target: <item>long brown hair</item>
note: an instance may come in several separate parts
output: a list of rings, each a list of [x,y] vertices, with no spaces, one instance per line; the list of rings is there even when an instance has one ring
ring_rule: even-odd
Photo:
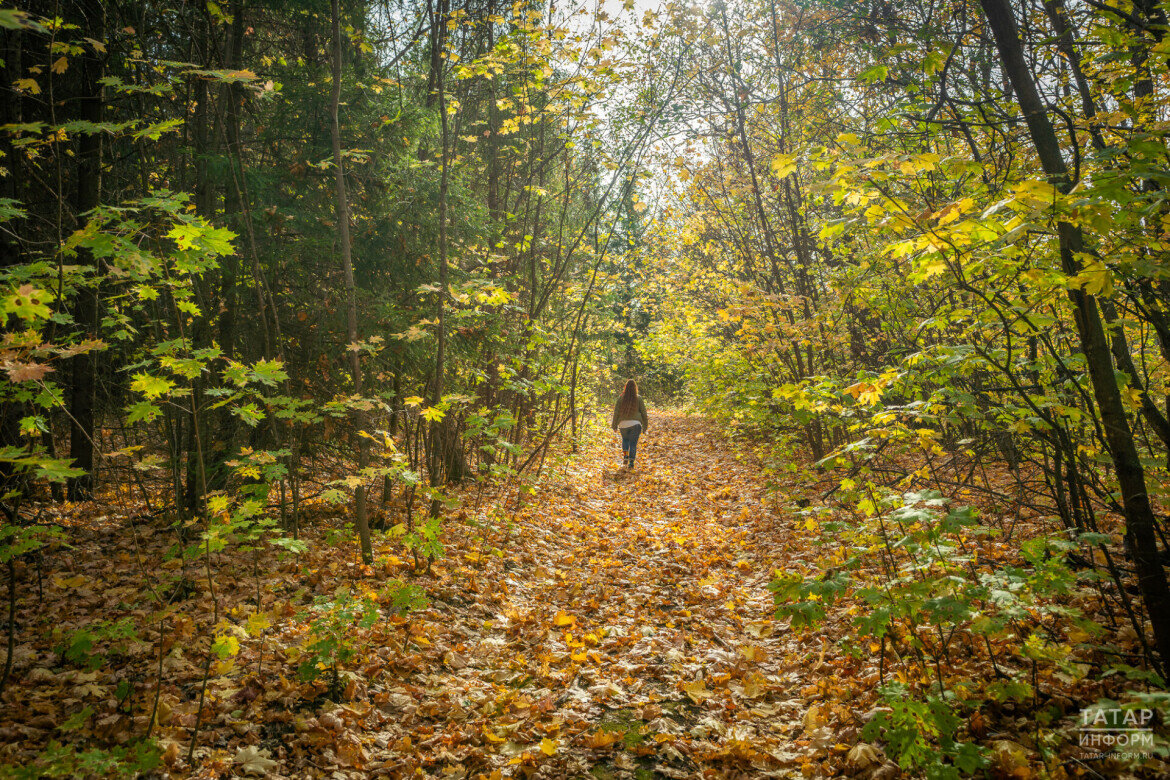
[[[633,379],[629,379],[626,383],[619,399],[618,406],[619,417],[622,419],[634,419],[638,409],[638,389],[636,383]]]

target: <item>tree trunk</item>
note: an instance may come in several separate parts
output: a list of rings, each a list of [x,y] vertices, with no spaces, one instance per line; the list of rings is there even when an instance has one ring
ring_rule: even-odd
[[[70,456],[74,466],[84,470],[85,474],[68,480],[69,500],[84,500],[92,497],[94,479],[95,427],[95,360],[91,352],[72,357],[70,400]],[[74,206],[78,224],[82,224],[83,215],[100,204],[101,182],[101,135],[96,132],[81,133],[78,144],[77,177]],[[101,80],[104,68],[104,55],[91,49],[81,56],[77,119],[99,124],[103,117],[103,100]],[[97,338],[98,319],[96,272],[91,287],[84,288],[78,293],[74,315],[76,325],[85,332],[85,338]],[[103,40],[105,27],[105,4],[94,0],[79,0],[71,5],[73,20],[97,40]],[[88,252],[79,252],[79,261],[94,266],[94,260]]]
[[[1127,549],[1137,571],[1138,582],[1153,628],[1155,643],[1163,665],[1170,663],[1170,589],[1159,556],[1154,517],[1147,493],[1144,473],[1125,411],[1097,301],[1082,289],[1069,288],[1068,295],[1074,307],[1076,325],[1089,371],[1093,392],[1120,487],[1127,528]],[[1067,193],[1071,185],[1059,142],[1026,62],[1009,0],[980,0],[998,49],[1005,74],[1010,81],[1044,171],[1053,185]],[[1062,221],[1057,226],[1062,269],[1071,278],[1082,270],[1078,255],[1085,248],[1080,227]]]
[[[447,224],[449,173],[449,150],[448,123],[443,60],[440,58],[433,74],[435,86],[434,97],[440,116],[441,138],[441,174],[439,198],[439,224],[438,247],[439,261],[436,363],[430,402],[433,407],[441,402],[443,390],[445,367],[446,335],[446,300],[448,281],[448,267]],[[449,462],[452,454],[443,450],[453,445],[450,436],[443,433],[451,422],[445,417],[431,422],[430,434],[433,455],[429,470],[430,486],[435,487],[445,478],[443,465]],[[441,31],[445,28],[447,13],[447,0],[438,0],[438,13],[434,23],[439,31],[434,38],[440,46],[444,39]],[[439,508],[439,501],[433,498],[430,508],[431,517],[436,516]],[[428,106],[432,102],[428,95]]]
[[[22,156],[15,153],[12,134],[5,133],[0,136],[0,153],[9,169],[8,175],[0,178],[0,197],[8,198],[19,203],[23,195],[21,184],[24,180]],[[23,33],[18,30],[0,29],[0,52],[3,58],[2,72],[6,83],[10,84],[22,76],[22,59]],[[23,247],[17,237],[25,233],[23,219],[13,219],[6,223],[7,230],[0,231],[0,270],[22,261]],[[19,421],[23,414],[17,401],[0,402],[0,448],[21,446]],[[11,95],[0,102],[0,124],[14,125],[22,121],[22,101],[17,95]],[[6,494],[17,487],[13,482],[15,471],[11,462],[0,463],[0,495]]]
[[[346,326],[348,355],[355,396],[362,393],[362,373],[360,352],[354,348],[358,340],[356,290],[353,269],[349,211],[340,133],[339,114],[342,68],[342,49],[339,0],[331,0],[332,32],[332,89],[330,107],[330,123],[332,151],[336,181],[337,237],[342,263],[346,290],[347,308]],[[359,534],[363,561],[367,564],[373,563],[372,545],[366,509],[366,489],[363,481],[355,490],[355,522]],[[369,440],[364,436],[365,414],[357,407],[351,412],[358,439],[358,470],[365,470],[369,461]]]

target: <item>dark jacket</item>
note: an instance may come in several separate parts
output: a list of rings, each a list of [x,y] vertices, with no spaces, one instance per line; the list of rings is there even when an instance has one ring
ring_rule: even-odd
[[[638,419],[641,423],[643,432],[647,431],[648,427],[648,419],[644,403],[640,394],[637,398],[637,416],[628,418],[620,416],[620,412],[621,400],[620,395],[615,405],[612,418],[611,427],[616,430],[620,422],[624,421],[624,419]]]

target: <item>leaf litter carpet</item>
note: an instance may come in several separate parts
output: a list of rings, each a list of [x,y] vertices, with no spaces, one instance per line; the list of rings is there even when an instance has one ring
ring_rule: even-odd
[[[771,598],[765,588],[782,550],[770,497],[749,457],[739,460],[722,430],[699,418],[659,414],[641,442],[636,470],[621,470],[617,437],[608,431],[591,437],[579,453],[560,464],[516,515],[496,557],[463,552],[465,559],[498,565],[474,578],[466,607],[446,616],[446,636],[436,639],[428,654],[439,664],[389,696],[386,709],[397,710],[397,721],[371,751],[367,770],[382,767],[404,775],[414,769],[445,777],[761,777],[821,773],[813,758],[825,755],[830,733],[801,695],[815,693],[828,668],[821,640],[791,634],[771,621]]]
[[[470,485],[444,524],[444,552],[429,574],[414,574],[410,557],[392,537],[378,541],[375,567],[361,565],[351,531],[338,532],[345,516],[325,505],[307,508],[309,548],[297,556],[267,545],[250,552],[225,551],[187,564],[166,554],[175,546],[175,529],[164,519],[149,520],[122,493],[73,507],[62,518],[71,544],[18,566],[18,633],[12,675],[0,712],[0,765],[25,766],[54,739],[87,749],[125,745],[149,733],[163,748],[162,764],[151,776],[209,778],[255,776],[302,778],[433,777],[652,778],[830,776],[856,738],[856,707],[871,698],[878,672],[840,654],[825,633],[794,633],[774,622],[767,584],[775,568],[792,567],[815,555],[796,530],[796,516],[782,491],[769,492],[749,455],[740,459],[722,429],[700,418],[662,412],[642,439],[636,471],[623,472],[617,435],[594,428],[577,454],[550,456],[543,477],[532,491],[511,487],[483,495]],[[377,601],[382,617],[364,628],[355,622],[342,632],[356,653],[342,664],[338,686],[327,672],[310,682],[297,675],[314,641],[312,604],[346,591]],[[393,581],[424,589],[429,604],[413,614],[395,614]],[[208,654],[213,638],[231,657]]]

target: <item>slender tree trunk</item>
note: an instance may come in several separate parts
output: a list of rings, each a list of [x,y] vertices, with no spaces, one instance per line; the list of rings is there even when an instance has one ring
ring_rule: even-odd
[[[738,71],[733,79],[731,102],[735,117],[737,135],[743,148],[743,156],[748,172],[751,185],[753,201],[760,223],[766,250],[775,282],[780,293],[785,294],[785,283],[779,268],[779,257],[770,220],[768,218],[764,203],[751,144],[746,131],[746,118],[743,103],[748,96],[747,86],[739,76]],[[725,48],[729,62],[735,63],[730,30],[725,7],[721,5],[720,9]],[[792,315],[788,314],[790,325],[793,321]]]
[[[1102,150],[1106,145],[1097,122],[1095,102],[1081,64],[1081,60],[1072,28],[1065,11],[1064,0],[1044,0],[1044,9],[1057,35],[1056,44],[1069,65],[1082,105],[1082,110],[1089,123],[1089,129],[1094,146]]]
[[[92,496],[94,480],[95,428],[95,360],[91,352],[72,358],[70,400],[70,455],[74,466],[85,471],[83,475],[70,479],[68,489],[69,500],[85,500]],[[101,135],[95,131],[81,134],[78,145],[77,178],[75,197],[75,211],[80,225],[84,214],[100,204],[102,152]],[[103,98],[101,80],[104,68],[104,55],[89,48],[81,58],[78,109],[77,115],[80,120],[99,124],[103,117]],[[98,317],[96,275],[91,287],[86,287],[79,292],[74,313],[75,324],[83,330],[88,338],[97,338]],[[105,26],[105,4],[94,0],[79,0],[72,5],[76,22],[95,39],[103,41]],[[79,260],[94,265],[94,259],[86,253],[79,253]]]
[[[0,196],[19,203],[23,195],[21,184],[24,180],[22,156],[15,153],[12,134],[4,132],[0,138],[0,153],[9,169],[8,175],[0,178]],[[3,66],[0,71],[9,85],[22,76],[22,61],[23,31],[0,29],[0,54],[3,58]],[[23,248],[17,236],[24,234],[24,219],[13,219],[6,224],[7,230],[0,232],[0,269],[22,262]],[[19,447],[21,443],[19,422],[23,414],[17,401],[0,402],[0,447]],[[14,94],[0,101],[0,124],[14,125],[22,121],[22,99]],[[16,488],[11,482],[15,473],[12,463],[0,463],[0,496]]]
[[[488,134],[487,143],[483,144],[485,149],[487,173],[487,186],[486,201],[492,229],[499,229],[501,212],[499,190],[500,168],[500,145],[498,137],[499,127],[499,110],[496,104],[498,84],[498,79],[494,78],[488,80]],[[486,16],[487,20],[487,51],[493,51],[495,46],[495,21],[491,20],[495,13],[495,0],[487,0]]]
[[[1159,557],[1154,516],[1147,492],[1144,472],[1129,424],[1114,370],[1108,341],[1095,297],[1078,288],[1070,288],[1068,294],[1074,307],[1076,325],[1089,371],[1093,392],[1120,487],[1127,526],[1127,549],[1137,571],[1138,582],[1153,627],[1155,643],[1163,665],[1170,663],[1170,589]],[[1071,185],[1059,142],[1027,65],[1009,0],[980,0],[998,49],[1005,74],[1010,81],[1044,171],[1053,185],[1067,193]],[[1078,256],[1085,248],[1080,227],[1062,221],[1057,226],[1062,269],[1071,278],[1082,270]]]
[[[332,154],[335,169],[337,210],[337,238],[342,261],[347,303],[347,347],[355,396],[362,393],[362,373],[360,353],[356,348],[358,339],[356,289],[353,270],[349,211],[340,133],[339,114],[342,70],[342,49],[339,0],[331,0],[332,30],[332,88],[330,108]],[[363,561],[367,564],[374,562],[366,505],[366,488],[363,482],[355,490],[355,522],[359,534]],[[365,435],[365,415],[360,409],[354,408],[352,415],[358,439],[358,470],[365,470],[369,461],[369,442]]]
[[[439,263],[436,361],[430,402],[433,407],[441,401],[444,383],[446,340],[446,301],[448,282],[448,235],[447,231],[449,174],[449,148],[447,106],[445,92],[444,66],[441,58],[434,74],[435,98],[440,116],[441,138],[441,174],[439,198],[439,228],[438,245]],[[445,415],[441,420],[432,421],[430,435],[432,443],[432,463],[428,473],[433,488],[442,480],[442,465],[446,460],[442,450],[451,444],[444,432],[450,424]],[[446,0],[438,0],[438,14],[434,24],[442,29],[446,23]],[[440,501],[433,498],[430,508],[430,516],[437,516]],[[443,42],[441,31],[434,39]]]
[[[234,253],[221,259],[220,297],[223,307],[217,324],[220,346],[226,356],[234,358],[237,326],[239,259],[238,255]],[[236,83],[220,87],[220,98],[223,102],[223,129],[229,165],[233,165],[238,156],[240,140],[239,102],[242,98],[242,91]],[[242,68],[243,28],[244,17],[242,3],[234,2],[231,7],[232,23],[228,26],[223,55],[223,67],[228,70]],[[243,195],[237,183],[237,175],[233,168],[233,174],[227,178],[227,195],[235,220],[242,220],[244,208]],[[221,415],[221,421],[227,425],[224,434],[229,436],[235,426],[235,417],[229,413]],[[262,308],[259,314],[263,319],[264,313]]]

